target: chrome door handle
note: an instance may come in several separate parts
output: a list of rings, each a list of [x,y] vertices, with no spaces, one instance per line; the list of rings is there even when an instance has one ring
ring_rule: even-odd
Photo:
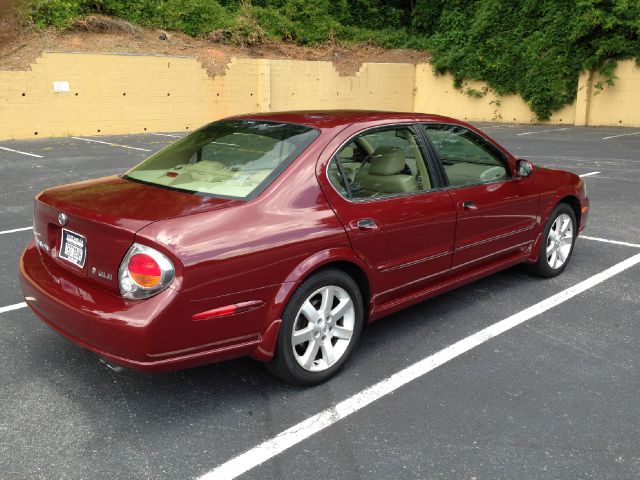
[[[479,210],[475,202],[469,201],[464,201],[466,202],[462,202],[462,205],[463,209],[473,211]]]
[[[376,221],[372,219],[361,219],[357,221],[356,225],[358,229],[363,230],[375,230],[379,228],[379,227]]]

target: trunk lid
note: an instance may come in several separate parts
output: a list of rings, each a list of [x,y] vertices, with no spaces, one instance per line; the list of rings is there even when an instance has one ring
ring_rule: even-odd
[[[143,184],[115,176],[52,188],[41,192],[36,198],[34,212],[34,233],[41,255],[74,275],[84,277],[91,283],[98,284],[115,293],[119,293],[118,278],[118,269],[122,259],[135,239],[136,232],[152,222],[232,206],[241,201],[201,196]],[[74,251],[84,250],[84,255],[78,255],[78,262],[63,258],[65,254],[70,258],[74,257]],[[64,242],[74,244],[62,251]]]

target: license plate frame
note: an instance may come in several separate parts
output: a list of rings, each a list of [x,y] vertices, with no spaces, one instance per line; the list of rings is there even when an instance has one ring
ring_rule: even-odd
[[[64,228],[62,229],[60,249],[58,257],[80,268],[84,268],[86,260],[86,238],[82,235]]]

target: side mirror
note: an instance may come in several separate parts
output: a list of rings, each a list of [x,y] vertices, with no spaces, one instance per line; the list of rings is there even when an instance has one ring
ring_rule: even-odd
[[[516,177],[527,177],[533,174],[535,169],[533,164],[529,160],[523,159],[518,159],[516,166]]]

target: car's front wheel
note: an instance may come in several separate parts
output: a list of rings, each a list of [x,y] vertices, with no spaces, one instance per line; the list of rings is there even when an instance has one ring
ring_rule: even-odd
[[[548,219],[543,233],[543,237],[537,262],[531,268],[533,273],[542,277],[549,278],[560,274],[564,269],[568,263],[572,253],[577,233],[577,227],[575,214],[572,208],[566,203],[560,203],[554,209]]]
[[[294,294],[285,309],[282,320],[276,353],[273,360],[267,366],[271,372],[288,383],[304,386],[315,385],[329,378],[344,365],[358,341],[362,329],[363,319],[363,303],[360,291],[355,281],[347,274],[339,270],[327,269],[316,273],[305,281]]]

